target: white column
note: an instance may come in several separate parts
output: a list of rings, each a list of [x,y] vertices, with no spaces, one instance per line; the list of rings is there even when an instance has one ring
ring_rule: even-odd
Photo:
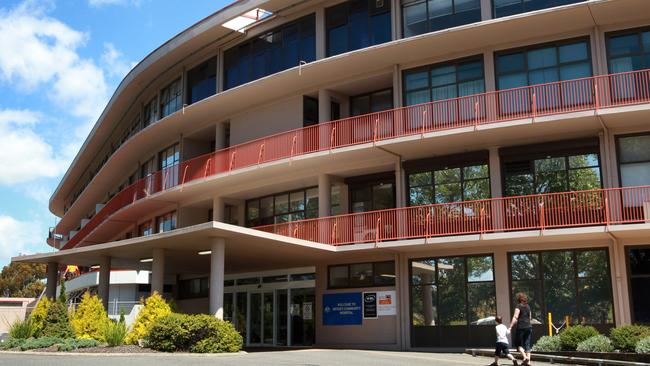
[[[395,164],[395,183],[396,181],[395,189],[396,195],[395,199],[397,208],[406,207],[405,197],[404,170],[403,172],[401,160],[402,159],[398,158]]]
[[[316,48],[316,59],[318,60],[322,59],[326,57],[326,45],[325,22],[325,9],[321,8],[317,9],[315,14],[316,18],[315,20],[316,32],[315,36]]]
[[[485,51],[483,54],[483,58],[485,74],[485,87],[487,92],[494,91],[496,88],[496,80],[494,64],[494,55],[492,51]]]
[[[213,200],[213,220],[216,221],[220,222],[224,222],[225,216],[225,204],[222,197],[214,197]]]
[[[47,264],[47,275],[46,292],[46,296],[50,299],[56,299],[56,292],[58,281],[58,263],[52,262]]]
[[[224,275],[225,251],[225,240],[222,238],[215,238],[212,243],[211,250],[210,281],[209,279],[209,309],[210,313],[219,319],[223,319]]]
[[[107,256],[103,256],[100,260],[99,284],[98,285],[98,295],[100,298],[105,309],[108,310],[109,295],[110,283],[111,257]]]
[[[318,193],[319,217],[325,217],[330,216],[331,204],[331,177],[326,174],[320,174],[318,178]]]
[[[402,15],[401,0],[391,0],[392,28],[391,26],[392,40],[396,40],[402,38]]]
[[[483,21],[488,20],[492,18],[492,1],[490,0],[482,0],[480,1],[481,11],[481,20]]]
[[[151,279],[151,294],[158,292],[162,297],[164,290],[164,280],[165,258],[165,253],[164,249],[160,248],[155,248],[153,251],[153,257]]]
[[[498,147],[491,147],[489,150],[489,163],[490,185],[491,197],[496,198],[503,197],[503,192],[501,170],[499,151]],[[493,200],[491,204],[489,215],[491,216],[492,220],[493,229],[498,230],[503,227],[503,216],[504,218],[503,202],[499,200]]]
[[[504,323],[507,318],[509,320],[511,316],[510,301],[510,291],[508,273],[508,266],[507,251],[503,248],[498,248],[494,250],[494,267],[495,271],[494,275],[495,279],[496,295],[496,306],[500,315],[504,318]]]
[[[331,94],[329,90],[323,89],[319,89],[318,94],[318,107],[319,123],[327,122],[331,120]]]

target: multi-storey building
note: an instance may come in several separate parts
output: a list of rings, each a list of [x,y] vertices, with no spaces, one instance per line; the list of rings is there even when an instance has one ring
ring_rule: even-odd
[[[152,270],[151,290],[161,292],[167,283],[180,311],[209,313],[233,321],[250,345],[338,345],[400,349],[482,345],[493,343],[492,315],[510,316],[515,292],[524,291],[529,294],[539,337],[547,331],[549,312],[558,325],[567,315],[572,323],[589,323],[603,329],[619,324],[650,321],[650,135],[650,15],[647,0],[386,0],[317,1],[253,0],[234,3],[179,34],[146,57],[123,80],[50,200],[50,210],[62,219],[48,241],[61,250],[13,260],[47,263],[52,280],[59,264],[100,265],[99,292],[106,299],[109,269]]]

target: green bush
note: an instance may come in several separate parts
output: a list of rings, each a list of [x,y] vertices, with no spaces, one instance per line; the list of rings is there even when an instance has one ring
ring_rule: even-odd
[[[610,339],[605,336],[601,335],[597,335],[587,339],[587,340],[581,342],[577,345],[576,350],[580,352],[613,352],[614,348]]]
[[[85,348],[96,347],[100,345],[99,341],[92,339],[66,339],[59,343],[58,344],[58,351],[66,352],[73,351],[78,349]]]
[[[575,351],[579,343],[599,334],[599,333],[595,328],[591,326],[576,325],[566,329],[560,333],[560,341],[562,350],[569,351]]]
[[[48,309],[45,319],[43,331],[42,333],[44,337],[67,338],[75,338],[75,333],[69,321],[68,315],[66,307],[62,302],[57,301],[51,303]]]
[[[542,336],[534,345],[532,348],[533,351],[538,352],[556,352],[561,351],[562,347],[561,348],[560,336]]]
[[[635,348],[635,352],[641,354],[650,354],[650,336],[642,339],[638,342]]]
[[[83,296],[82,299],[77,308],[72,315],[70,322],[78,338],[83,339],[94,339],[100,341],[104,341],[104,331],[109,321],[107,313],[100,299],[95,295],[91,296],[87,291]]]
[[[128,329],[125,323],[123,315],[118,322],[110,321],[106,324],[104,329],[103,336],[105,341],[109,347],[113,347],[120,346],[124,344]]]
[[[47,337],[35,338],[27,339],[19,346],[21,351],[36,349],[47,348],[52,346],[56,344],[60,344],[64,342],[64,339],[56,337],[49,337],[45,336]]]
[[[44,296],[40,300],[37,304],[30,316],[33,322],[34,328],[34,332],[33,336],[38,337],[42,336],[42,332],[45,324],[45,318],[51,302],[48,298]]]
[[[3,342],[2,343],[0,348],[4,349],[2,350],[7,350],[17,348],[21,346],[26,340],[24,339],[9,338]]]
[[[237,352],[242,348],[242,337],[234,328],[231,323],[220,320],[212,316],[203,314],[199,315],[171,314],[156,321],[152,327],[147,337],[147,341],[150,348],[160,351],[170,352],[179,351],[187,351],[198,353]]]
[[[132,329],[130,333],[128,334],[125,342],[128,344],[137,344],[138,340],[146,338],[146,337],[154,323],[158,319],[171,314],[171,310],[169,305],[165,301],[156,291],[155,293],[145,300],[141,300],[141,302],[144,306],[139,312]]]
[[[634,352],[637,343],[642,339],[650,336],[650,327],[639,325],[627,325],[611,329],[610,334],[610,338],[612,341],[614,347],[619,350],[629,352]]]
[[[8,333],[11,338],[18,339],[26,339],[30,338],[34,335],[35,331],[34,322],[31,318],[27,317],[29,318],[22,320],[17,320],[11,325]]]

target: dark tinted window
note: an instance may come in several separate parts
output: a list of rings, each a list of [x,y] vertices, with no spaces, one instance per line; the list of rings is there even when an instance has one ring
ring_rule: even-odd
[[[630,271],[630,286],[633,317],[633,322],[646,323],[650,323],[650,295],[647,290],[650,285],[650,248],[630,248],[628,252],[628,260]]]
[[[228,89],[263,77],[281,71],[297,66],[301,61],[310,62],[315,60],[315,16],[311,14],[296,21],[282,26],[254,38],[228,50],[224,54],[224,89]]]
[[[247,201],[246,204],[246,224],[248,227],[271,224],[275,224],[307,219],[318,217],[318,188],[307,189],[277,194]]]
[[[494,7],[493,12],[495,18],[501,17],[532,11],[558,6],[581,2],[585,1],[587,0],[493,0]]]
[[[305,96],[303,99],[303,126],[306,127],[318,124],[319,118],[318,99],[310,97]]]
[[[378,91],[353,97],[350,98],[350,115],[354,116],[387,110],[393,108],[393,103],[392,88]]]
[[[216,62],[216,57],[205,62],[191,70],[187,74],[187,104],[192,104],[215,94],[216,92],[216,73],[217,69]]]
[[[390,1],[386,0],[352,0],[326,9],[327,56],[330,56],[387,42],[391,40],[391,32]]]
[[[480,0],[402,0],[403,31],[404,37],[408,37],[438,30],[481,21],[481,17]]]
[[[330,266],[328,269],[328,288],[352,288],[382,286],[395,286],[395,266],[394,261],[380,262],[360,263]]]
[[[623,33],[608,35],[607,40],[608,65],[610,73],[617,73],[637,70],[641,70],[650,68],[650,30],[639,30]]]

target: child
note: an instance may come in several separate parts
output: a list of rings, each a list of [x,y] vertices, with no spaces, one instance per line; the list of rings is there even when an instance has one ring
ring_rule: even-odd
[[[510,332],[506,326],[502,324],[502,320],[501,316],[496,316],[495,320],[497,324],[495,328],[497,337],[496,341],[495,354],[495,361],[490,366],[498,366],[500,356],[503,355],[513,362],[513,365],[518,366],[518,364],[514,357],[509,353],[509,345],[508,336]]]

